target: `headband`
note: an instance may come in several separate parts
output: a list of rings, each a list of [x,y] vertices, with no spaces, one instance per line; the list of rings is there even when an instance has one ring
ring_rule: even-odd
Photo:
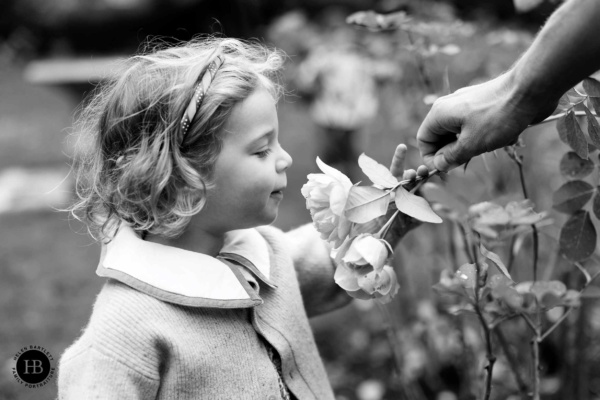
[[[217,70],[221,67],[225,60],[221,56],[217,56],[208,66],[204,73],[200,77],[195,89],[194,94],[187,108],[181,121],[182,137],[182,142],[186,134],[206,93],[212,81]]]

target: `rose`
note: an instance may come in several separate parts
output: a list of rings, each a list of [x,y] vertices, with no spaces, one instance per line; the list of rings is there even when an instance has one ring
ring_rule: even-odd
[[[393,252],[386,240],[380,239],[369,233],[363,233],[353,238],[347,239],[337,251],[334,251],[334,259],[339,263],[341,262],[351,268],[356,269],[370,266],[371,270],[381,271],[389,255]]]
[[[397,293],[399,289],[396,273],[391,266],[385,265],[379,272],[375,270],[367,271],[367,268],[361,268],[353,269],[349,268],[343,264],[339,264],[336,270],[334,278],[337,284],[345,290],[352,297],[364,300],[374,299],[384,304],[390,302]]]
[[[533,204],[529,199],[510,202],[504,207],[491,202],[483,202],[470,206],[468,212],[470,220],[474,230],[487,237],[494,239],[498,238],[500,233],[506,229],[508,234],[515,234],[520,230],[528,229],[530,225],[539,223],[546,217],[547,213],[545,212],[538,213],[533,210]],[[514,229],[511,231],[507,229]]]
[[[339,171],[326,165],[317,157],[317,163],[323,174],[309,174],[307,183],[302,187],[301,191],[306,200],[306,206],[310,213],[315,227],[321,235],[321,238],[331,243],[334,248],[339,247],[344,241],[350,232],[351,222],[344,217],[344,209],[348,195],[352,184],[348,177]]]
[[[396,274],[392,266],[385,265],[381,272],[374,271],[364,276],[359,278],[358,282],[362,291],[384,304],[390,302],[397,293],[399,289],[399,287]]]
[[[392,251],[387,242],[370,234],[361,234],[354,238],[347,239],[340,248],[332,252],[332,256],[338,265],[334,276],[335,282],[353,297],[361,299],[370,299],[374,298],[383,303],[389,302],[398,290],[398,285],[396,275],[392,267],[384,265]]]

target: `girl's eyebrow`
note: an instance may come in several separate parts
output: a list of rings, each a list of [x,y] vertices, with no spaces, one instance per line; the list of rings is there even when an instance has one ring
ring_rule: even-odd
[[[270,130],[266,132],[250,142],[250,145],[254,145],[265,139],[270,139],[274,136],[275,132],[275,130],[274,129],[270,129]]]

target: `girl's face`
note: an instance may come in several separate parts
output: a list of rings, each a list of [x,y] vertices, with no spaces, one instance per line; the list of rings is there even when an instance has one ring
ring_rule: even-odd
[[[287,184],[286,171],[292,164],[291,156],[280,146],[278,139],[278,119],[274,99],[266,89],[258,88],[246,99],[235,106],[224,127],[224,136],[222,149],[215,164],[213,177],[214,187],[208,190],[206,205],[200,213],[203,225],[207,228],[223,232],[235,229],[240,229],[269,224],[274,221]]]

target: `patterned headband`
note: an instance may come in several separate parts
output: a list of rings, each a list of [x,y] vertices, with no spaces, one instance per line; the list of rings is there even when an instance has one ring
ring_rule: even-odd
[[[185,137],[200,105],[212,81],[217,70],[221,67],[225,60],[221,56],[217,56],[208,66],[206,71],[200,77],[195,89],[194,94],[187,108],[181,121],[182,135],[182,142]]]

